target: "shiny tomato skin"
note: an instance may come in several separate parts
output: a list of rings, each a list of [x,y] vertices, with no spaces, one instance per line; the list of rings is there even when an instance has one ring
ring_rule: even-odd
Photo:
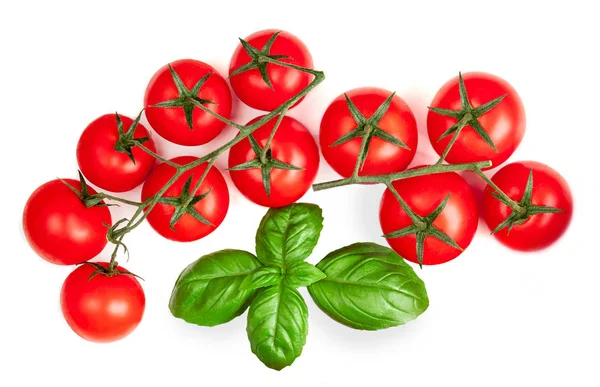
[[[365,164],[359,174],[361,176],[393,173],[402,171],[410,164],[416,152],[418,141],[417,127],[415,118],[409,106],[399,96],[395,95],[389,108],[379,124],[381,129],[401,140],[409,149],[405,149],[378,138],[372,139]],[[361,138],[356,138],[336,146],[331,146],[339,138],[357,127],[348,107],[344,94],[342,94],[331,103],[325,112],[320,125],[320,147],[327,162],[337,173],[344,177],[351,177],[361,146]],[[384,89],[371,87],[363,87],[347,91],[347,95],[365,117],[369,118],[385,100],[393,93]]]
[[[184,214],[175,225],[175,231],[170,228],[170,220],[175,210],[174,206],[158,203],[148,214],[147,219],[154,230],[164,237],[173,241],[186,242],[194,241],[202,238],[213,232],[223,221],[227,213],[229,205],[229,192],[225,179],[216,167],[211,167],[204,181],[196,193],[196,197],[210,190],[208,195],[193,207],[214,226],[207,225],[198,221],[189,214]],[[153,170],[142,187],[142,201],[146,200],[160,190],[174,176],[176,169],[162,162]],[[163,197],[180,197],[185,181],[193,174],[191,186],[193,188],[206,169],[207,163],[203,163],[182,175],[163,195]],[[191,156],[181,156],[169,160],[180,165],[189,164],[198,158]]]
[[[445,233],[451,238],[464,250],[470,245],[478,225],[478,215],[476,199],[467,183],[459,174],[452,172],[438,174],[426,175],[396,181],[392,184],[408,205],[417,215],[424,216],[428,215],[450,194],[449,202],[439,216],[433,221],[433,225]],[[392,193],[387,188],[383,195],[380,205],[380,222],[384,235],[413,224]],[[463,252],[431,236],[425,239],[424,245],[423,264],[428,265],[442,264],[455,258]],[[416,238],[414,234],[403,237],[387,239],[388,243],[399,255],[412,262],[418,263],[416,252]]]
[[[76,194],[60,180],[56,179],[43,184],[32,193],[25,205],[23,214],[22,223],[25,236],[32,249],[41,257],[51,263],[62,265],[71,265],[87,261],[98,255],[107,244],[106,236],[107,228],[104,224],[110,225],[112,221],[109,209],[104,206],[96,206],[87,208]],[[82,189],[79,180],[63,179],[77,189]],[[92,188],[88,187],[89,194],[97,193]]]
[[[517,92],[508,82],[501,78],[491,74],[479,72],[471,72],[462,75],[470,102],[473,107],[478,107],[503,95],[507,95],[501,102],[488,112],[479,117],[479,121],[492,140],[498,152],[494,151],[470,126],[464,128],[446,158],[447,162],[454,164],[491,160],[493,169],[499,166],[512,155],[520,143],[525,133],[526,119],[524,107],[521,99]],[[438,142],[439,137],[449,128],[458,121],[454,118],[446,117],[429,110],[427,118],[427,128],[430,141],[437,153],[441,156],[452,137],[451,134]],[[441,87],[430,104],[433,107],[457,110],[461,109],[458,81],[456,76]]]
[[[155,159],[138,147],[131,148],[135,163],[130,158],[128,154],[115,150],[115,145],[119,139],[118,129],[115,114],[106,114],[91,122],[83,131],[78,142],[76,155],[79,168],[85,177],[93,184],[105,190],[113,192],[125,192],[133,189],[143,183],[155,163]],[[151,133],[139,122],[134,133],[134,139],[148,137]],[[130,117],[119,115],[123,123],[124,131],[128,132],[133,121]],[[155,153],[156,149],[154,142],[150,139],[142,144]]]
[[[193,146],[205,144],[214,139],[226,125],[213,116],[197,107],[193,111],[193,130],[191,130],[186,120],[183,108],[179,107],[166,108],[152,107],[152,105],[177,98],[179,94],[168,67],[166,64],[154,74],[147,87],[144,100],[145,112],[149,124],[160,136],[173,143],[186,146]],[[231,115],[232,99],[230,90],[224,78],[210,65],[200,61],[189,59],[182,59],[170,63],[189,91],[205,75],[212,73],[201,88],[198,95],[199,98],[212,101],[214,103],[203,105],[212,111],[224,117],[229,119]]]
[[[253,202],[266,207],[281,207],[296,202],[306,193],[311,186],[317,174],[320,158],[318,147],[312,134],[298,121],[290,117],[284,117],[271,143],[270,149],[272,157],[284,163],[299,167],[303,170],[271,169],[271,193],[268,197],[263,185],[261,168],[237,171],[229,170],[233,182],[243,195]],[[229,168],[257,158],[247,138],[230,148],[228,164]],[[277,116],[251,134],[259,145],[263,148],[277,120]],[[250,125],[262,118],[263,116],[254,119],[246,125]]]
[[[91,274],[97,269],[92,266],[85,264],[76,268],[65,280],[62,287],[60,296],[62,313],[66,321],[72,330],[81,337],[92,342],[104,343],[117,341],[129,335],[139,324],[142,319],[145,308],[145,297],[143,289],[137,279],[131,275],[117,275],[109,277],[99,273],[89,280]],[[124,271],[123,267],[118,267],[119,271]],[[105,268],[107,263],[101,263]]]
[[[494,236],[504,245],[515,250],[524,251],[533,251],[545,248],[557,241],[564,233],[570,224],[573,208],[573,200],[571,191],[567,182],[560,174],[545,164],[533,161],[521,161],[505,165],[492,177],[492,181],[513,200],[520,202],[526,186],[530,171],[533,170],[533,176],[532,205],[549,206],[561,209],[564,213],[547,213],[530,216],[522,225],[515,225],[510,231],[506,228],[495,233]],[[488,185],[484,192],[484,220],[492,231],[511,214],[512,210],[507,206],[492,196],[493,189]]]
[[[230,79],[231,86],[238,98],[247,105],[258,110],[272,111],[297,94],[311,82],[312,75],[301,71],[273,64],[267,64],[267,71],[273,87],[272,89],[267,85],[260,74],[259,70],[255,68],[233,76]],[[290,58],[278,59],[283,62],[294,64],[301,67],[313,69],[313,63],[312,56],[303,42],[291,33],[282,31],[275,40],[270,51],[270,55],[286,55]],[[229,75],[240,67],[250,62],[251,58],[241,44],[238,44],[231,58],[229,70]],[[251,45],[260,51],[274,33],[280,30],[270,29],[256,32],[244,39]]]

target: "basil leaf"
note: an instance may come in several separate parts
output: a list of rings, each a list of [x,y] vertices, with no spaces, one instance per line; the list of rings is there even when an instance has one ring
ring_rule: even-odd
[[[300,356],[308,334],[308,309],[301,295],[296,289],[281,285],[265,288],[260,290],[251,304],[248,315],[247,332],[252,352],[268,367],[276,370],[280,370],[292,364],[296,358]]]
[[[308,286],[326,277],[326,275],[314,266],[312,264],[302,261],[290,267],[286,273],[284,280],[285,285],[294,288]]]
[[[273,266],[286,268],[297,262],[302,261],[310,255],[316,245],[323,226],[323,218],[321,209],[315,204],[297,203],[281,208],[271,208],[261,221],[256,236],[256,251],[258,259],[266,266]]]
[[[382,329],[403,324],[416,318],[427,309],[429,302],[425,286],[423,282],[403,259],[391,249],[372,243],[358,243],[340,249],[327,255],[317,266],[328,277],[308,287],[309,293],[319,308],[335,320],[352,328],[368,330]]]
[[[169,306],[171,312],[175,317],[183,319],[187,322],[204,326],[211,326],[226,323],[244,312],[256,291],[251,289],[240,289],[240,285],[249,274],[259,267],[260,263],[253,254],[239,250],[222,250],[204,256],[191,264],[182,272],[177,280],[171,295]]]
[[[256,289],[270,286],[279,284],[281,280],[282,276],[280,268],[270,267],[260,267],[253,272],[244,279],[240,286],[240,289]]]

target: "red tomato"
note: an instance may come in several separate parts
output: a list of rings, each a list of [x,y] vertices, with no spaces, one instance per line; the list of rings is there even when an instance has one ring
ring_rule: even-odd
[[[524,108],[521,100],[515,89],[506,81],[491,74],[475,72],[462,74],[471,106],[476,108],[501,96],[506,95],[501,102],[477,119],[496,147],[496,151],[470,126],[466,126],[461,132],[456,142],[446,157],[446,161],[455,164],[490,160],[494,168],[499,166],[511,156],[522,140],[525,130],[526,121]],[[427,118],[427,125],[429,138],[438,155],[442,155],[453,136],[449,135],[438,141],[441,135],[453,125],[457,123],[457,119],[429,111]],[[430,106],[437,108],[460,110],[461,106],[458,77],[452,79],[442,86],[435,96]]]
[[[375,133],[372,138],[364,165],[359,175],[372,175],[393,173],[404,170],[412,160],[417,148],[418,134],[415,118],[409,106],[399,97],[395,94],[387,111],[377,125],[380,129],[406,145],[408,149],[399,146],[383,139]],[[320,146],[326,160],[336,172],[345,177],[351,177],[361,148],[362,137],[360,136],[338,145],[332,145],[341,137],[356,129],[358,124],[351,113],[343,93],[331,103],[325,112],[320,125]],[[352,90],[346,93],[351,100],[365,118],[370,118],[392,93],[386,90],[372,87],[365,87]]]
[[[69,265],[80,263],[95,257],[101,252],[107,243],[106,234],[108,229],[104,224],[112,224],[111,217],[108,207],[102,206],[86,207],[78,196],[67,186],[59,180],[53,180],[42,185],[33,192],[25,205],[22,222],[25,236],[30,245],[37,254],[44,259],[54,264]],[[79,181],[71,179],[63,179],[79,191],[82,187]],[[88,191],[90,195],[97,193],[89,186]]]
[[[443,173],[421,176],[395,181],[393,185],[400,195],[408,205],[417,215],[424,217],[432,213],[445,199],[449,194],[449,200],[442,211],[431,224],[451,238],[454,242],[464,250],[469,246],[477,229],[478,217],[476,200],[467,182],[456,172]],[[413,223],[392,193],[387,189],[383,195],[380,207],[380,223],[384,234],[403,229]],[[432,265],[444,263],[457,257],[462,251],[432,236],[427,236],[424,243],[423,265]],[[418,263],[416,251],[416,237],[414,233],[403,237],[386,239],[396,252],[409,261]]]
[[[207,143],[216,137],[226,125],[209,113],[203,111],[191,103],[192,99],[203,102],[204,106],[225,118],[230,118],[232,101],[229,88],[225,80],[211,65],[195,60],[185,59],[169,63],[185,87],[184,94],[180,93],[168,65],[164,66],[154,75],[146,89],[144,104],[146,117],[152,128],[161,136],[167,140],[180,145],[193,146]],[[207,74],[211,74],[202,85],[197,94],[192,92],[195,85]],[[170,101],[173,107],[155,107],[151,106]],[[186,117],[185,109],[188,109],[192,129]]]
[[[316,176],[318,169],[320,156],[317,145],[311,133],[298,121],[289,117],[284,117],[271,143],[266,162],[262,167],[256,166],[251,169],[239,170],[229,170],[233,182],[243,195],[253,202],[266,207],[281,207],[293,203],[299,199],[308,191]],[[229,155],[229,168],[257,159],[257,155],[251,146],[249,139],[245,139],[231,148]],[[272,130],[277,120],[277,116],[251,134],[259,146],[263,149]],[[262,175],[263,170],[270,171],[270,178],[269,182],[270,196],[266,192]],[[302,170],[295,170],[278,168],[280,162]],[[263,116],[254,119],[246,125],[250,125],[262,118]]]
[[[509,164],[500,169],[491,179],[504,193],[517,202],[521,202],[531,169],[533,181],[533,188],[531,194],[531,205],[549,207],[553,207],[563,211],[559,213],[542,213],[530,216],[521,224],[514,225],[509,232],[507,227],[493,234],[501,243],[515,250],[526,251],[540,250],[554,243],[566,230],[571,220],[573,205],[572,195],[569,186],[563,177],[550,167],[541,163],[532,161],[523,161]],[[484,218],[489,228],[493,230],[509,217],[513,211],[509,206],[492,196],[493,189],[487,185],[484,196]]]
[[[272,111],[307,87],[312,79],[312,75],[302,71],[285,67],[275,64],[256,64],[264,67],[272,88],[266,83],[258,67],[254,67],[238,74],[231,76],[234,71],[252,61],[251,57],[240,43],[234,52],[230,62],[229,72],[231,85],[236,95],[247,105],[253,108],[266,111]],[[259,56],[273,56],[284,55],[288,58],[279,58],[280,62],[290,63],[301,67],[313,69],[313,63],[312,58],[305,44],[295,36],[285,31],[280,32],[275,38],[269,50],[265,45],[279,30],[263,30],[249,36],[244,40],[258,51],[262,51]]]
[[[206,194],[206,196],[193,205],[190,211],[195,211],[213,225],[204,224],[186,212],[176,223],[173,230],[170,226],[171,219],[176,210],[175,206],[169,204],[157,203],[147,216],[150,225],[161,235],[171,240],[185,242],[197,240],[204,237],[214,231],[222,222],[227,214],[229,203],[229,193],[226,182],[222,175],[217,168],[212,166],[195,196]],[[154,169],[144,184],[142,190],[142,201],[146,200],[163,188],[176,172],[175,168],[163,163]],[[177,181],[166,190],[162,197],[178,198],[182,193],[186,182],[192,175],[191,188],[193,188],[205,171],[207,163],[203,163],[182,175]],[[186,165],[198,159],[189,155],[173,158],[171,161],[180,165]]]
[[[114,192],[125,192],[133,189],[142,183],[154,165],[155,159],[138,147],[133,145],[133,139],[149,138],[150,134],[142,124],[138,124],[133,133],[128,133],[134,120],[123,115],[119,115],[123,125],[125,136],[119,136],[116,114],[106,114],[91,122],[82,133],[77,146],[77,160],[80,170],[91,183],[103,189]],[[156,149],[153,141],[149,139],[142,144],[155,153]],[[119,151],[114,148],[120,143],[123,143],[122,150],[129,149],[135,161],[134,163],[126,151]],[[127,134],[133,134],[133,138],[125,138]]]
[[[112,342],[123,338],[130,334],[138,325],[143,317],[145,306],[145,297],[142,287],[134,276],[125,274],[110,276],[99,274],[90,279],[90,275],[97,269],[91,265],[85,264],[75,269],[64,281],[61,291],[61,307],[64,318],[73,331],[83,338],[93,342]],[[107,267],[107,263],[100,263],[102,267]],[[125,269],[118,267],[118,271],[125,271]]]

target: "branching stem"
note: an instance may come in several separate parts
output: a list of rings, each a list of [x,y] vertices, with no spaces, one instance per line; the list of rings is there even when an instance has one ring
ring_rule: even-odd
[[[239,133],[232,139],[222,146],[190,163],[184,165],[180,165],[168,160],[149,149],[142,144],[135,144],[142,150],[161,162],[175,168],[175,174],[157,193],[143,202],[136,202],[101,193],[105,199],[116,201],[137,207],[133,216],[128,220],[124,226],[113,231],[113,235],[116,241],[109,265],[109,269],[115,269],[117,265],[116,258],[124,236],[140,225],[170,186],[176,182],[182,175],[203,163],[207,163],[204,173],[195,185],[190,195],[190,201],[202,184],[211,168],[221,154],[249,136],[253,132],[268,122],[276,116],[280,116],[272,131],[264,148],[264,155],[260,156],[264,158],[277,129],[289,109],[325,79],[325,74],[321,71],[305,68],[274,59],[268,58],[267,62],[312,74],[314,78],[308,86],[274,110],[252,124],[247,126],[241,125],[219,115],[200,103],[194,103],[195,106],[226,124],[238,129]]]

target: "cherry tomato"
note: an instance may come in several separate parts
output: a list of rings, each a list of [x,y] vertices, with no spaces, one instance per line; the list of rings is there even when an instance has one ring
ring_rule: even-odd
[[[495,184],[514,201],[521,202],[523,198],[531,170],[533,187],[531,193],[530,205],[555,208],[562,211],[557,213],[547,212],[530,216],[511,227],[506,227],[493,234],[501,243],[515,250],[526,251],[540,250],[554,243],[564,234],[570,222],[573,208],[573,199],[569,186],[563,177],[547,165],[532,161],[522,161],[506,165],[495,174],[491,180]],[[493,189],[488,185],[484,192],[484,218],[490,230],[494,230],[512,214],[513,210],[492,195]]]
[[[139,324],[143,316],[145,308],[145,296],[141,285],[134,276],[126,274],[120,274],[112,276],[98,274],[91,278],[92,273],[97,270],[93,265],[85,264],[78,267],[65,279],[61,291],[61,307],[63,315],[71,329],[81,337],[91,342],[111,342],[119,340],[130,334]],[[103,267],[107,267],[107,263],[98,263]],[[118,266],[120,273],[126,270]]]
[[[52,180],[37,188],[31,195],[25,205],[22,221],[25,237],[32,248],[40,257],[54,264],[69,265],[80,263],[95,257],[101,252],[107,243],[106,234],[108,229],[104,224],[112,224],[111,215],[108,208],[104,206],[96,206],[87,208],[82,201],[69,187],[59,180]],[[79,181],[71,179],[63,179],[76,189],[81,191],[81,185]],[[90,195],[97,193],[89,186],[88,191]]]
[[[209,113],[192,104],[192,99],[225,118],[230,118],[232,101],[229,88],[225,80],[211,65],[195,60],[185,59],[169,63],[176,75],[182,82],[185,90],[180,91],[168,65],[163,67],[154,75],[146,89],[144,104],[146,109],[145,114],[152,128],[162,137],[169,141],[180,145],[193,146],[207,143],[216,137],[226,125]],[[201,86],[198,93],[194,92],[194,86],[206,76],[208,77]],[[153,107],[158,104],[168,105],[172,107]]]
[[[393,173],[404,170],[412,160],[417,149],[418,135],[415,118],[409,106],[395,94],[386,112],[376,126],[381,130],[383,134],[372,126],[373,133],[365,162],[358,175],[372,175]],[[365,129],[358,125],[350,110],[344,93],[331,103],[325,112],[320,125],[320,146],[326,160],[335,171],[344,177],[351,177],[361,148],[362,137]],[[345,93],[366,119],[370,118],[392,93],[386,90],[372,87],[363,87]],[[356,137],[338,145],[333,144],[346,134],[356,130]],[[383,138],[386,134],[401,142],[407,147],[402,147]]]
[[[496,148],[496,152],[471,126],[466,126],[458,136],[457,140],[445,159],[450,163],[456,164],[491,160],[493,168],[498,167],[510,157],[519,145],[524,135],[526,121],[524,108],[521,100],[515,89],[508,82],[494,75],[480,72],[462,74],[469,101],[473,108],[479,107],[501,96],[505,96],[498,104],[482,115],[476,118]],[[427,126],[429,138],[438,155],[442,155],[453,135],[439,139],[448,129],[457,123],[457,119],[439,114],[430,110],[427,117]],[[444,84],[437,93],[430,105],[431,107],[448,109],[457,111],[461,109],[461,100],[459,90],[459,78],[457,76]]]
[[[421,217],[425,217],[429,215],[449,197],[446,205],[441,212],[430,224],[445,234],[464,250],[469,246],[477,229],[478,217],[476,200],[467,182],[459,174],[452,172],[420,176],[396,181],[392,184],[402,198],[415,213]],[[383,195],[380,207],[380,223],[384,234],[388,234],[394,231],[400,230],[412,224],[411,220],[391,191],[387,189]],[[424,241],[423,265],[432,265],[444,263],[457,257],[462,251],[429,234]],[[396,238],[387,238],[388,243],[396,252],[409,261],[418,263],[416,251],[416,233]]]
[[[133,139],[147,139],[142,144],[154,153],[156,150],[154,143],[150,138],[150,134],[144,126],[138,123],[133,133],[128,133],[134,120],[123,115],[119,115],[123,125],[124,135],[119,135],[116,114],[106,114],[93,121],[84,129],[77,146],[77,160],[80,170],[91,183],[103,189],[114,192],[124,192],[134,189],[142,183],[154,165],[156,160],[151,156],[133,144]]]
[[[160,235],[171,240],[185,242],[194,241],[202,238],[214,231],[222,222],[227,214],[229,203],[229,193],[225,179],[216,167],[211,167],[205,179],[194,196],[196,197],[203,196],[192,206],[188,206],[187,210],[175,224],[173,230],[169,225],[177,207],[173,204],[159,203],[151,210],[147,217],[148,222]],[[144,201],[155,194],[164,187],[169,180],[175,175],[176,169],[162,162],[151,173],[142,188],[142,200]],[[205,171],[207,163],[203,163],[183,174],[175,183],[170,186],[162,196],[164,198],[176,199],[181,197],[188,180],[191,175],[190,190],[194,187]],[[198,159],[194,156],[182,156],[169,160],[180,165],[186,165]],[[197,217],[198,215],[210,223],[211,225],[201,222]]]
[[[246,105],[259,110],[272,111],[297,94],[310,84],[312,75],[302,71],[269,63],[262,64],[265,68],[271,88],[267,83],[256,66],[246,71],[233,75],[234,71],[251,62],[252,59],[244,47],[240,44],[236,47],[230,62],[229,72],[231,85],[235,93]],[[290,63],[301,67],[313,69],[312,57],[303,42],[289,32],[274,30],[263,30],[248,36],[245,40],[249,45],[262,52],[260,56],[287,56],[278,58],[280,62]],[[276,34],[270,49],[264,47]]]
[[[282,207],[297,201],[307,192],[314,180],[318,170],[320,157],[317,145],[311,133],[298,121],[289,117],[284,117],[270,145],[265,162],[250,169],[238,170],[229,170],[233,182],[243,195],[253,202],[266,207]],[[253,160],[260,160],[253,149],[249,139],[245,139],[231,148],[229,155],[229,168],[247,163]],[[277,116],[251,134],[260,148],[263,149],[277,120]],[[263,179],[263,171],[269,174],[268,188],[271,192],[268,196]],[[249,126],[263,117],[261,116],[254,119],[248,123]],[[294,167],[300,170],[289,169]]]

